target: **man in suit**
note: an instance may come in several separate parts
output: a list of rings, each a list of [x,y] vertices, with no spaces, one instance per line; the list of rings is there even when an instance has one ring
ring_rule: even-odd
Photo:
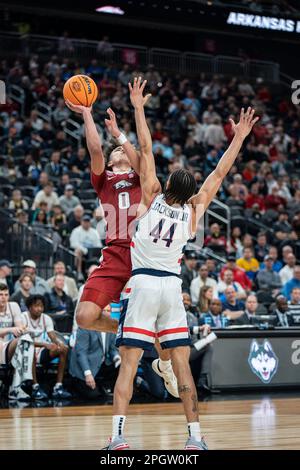
[[[287,298],[282,295],[281,295],[276,298],[276,307],[274,311],[273,310],[273,315],[276,315],[277,319],[275,322],[275,326],[288,328],[291,324],[292,322],[292,318],[289,311],[288,303]]]
[[[255,318],[256,311],[258,307],[257,297],[255,295],[251,294],[247,296],[247,299],[245,305],[245,310],[243,314],[238,318],[232,321],[233,326],[234,325],[251,325],[251,320],[254,316]]]
[[[69,371],[70,375],[76,379],[75,384],[77,392],[85,398],[91,399],[99,397],[100,393],[96,383],[100,376],[108,377],[116,374],[121,361],[118,350],[115,345],[116,335],[109,333],[97,332],[78,328],[75,345],[71,352],[70,358]],[[111,306],[107,306],[105,310],[109,312]]]

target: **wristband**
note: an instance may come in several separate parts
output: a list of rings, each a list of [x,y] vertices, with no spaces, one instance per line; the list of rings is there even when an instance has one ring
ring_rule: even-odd
[[[126,143],[128,139],[127,138],[122,132],[116,139],[119,145],[122,145]]]
[[[84,373],[85,377],[89,375],[93,375],[92,374],[91,370],[85,370]]]

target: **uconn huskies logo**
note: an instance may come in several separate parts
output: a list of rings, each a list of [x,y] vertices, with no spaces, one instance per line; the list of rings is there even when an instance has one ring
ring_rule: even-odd
[[[268,340],[264,340],[264,344],[258,344],[257,340],[253,340],[251,344],[248,362],[254,374],[258,376],[263,383],[270,383],[273,377],[277,371],[279,361],[273,350],[272,346]]]

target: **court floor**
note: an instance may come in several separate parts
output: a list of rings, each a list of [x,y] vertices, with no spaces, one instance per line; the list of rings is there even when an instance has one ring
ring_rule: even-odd
[[[202,432],[210,449],[300,449],[300,398],[263,398],[240,399],[229,401],[220,400],[216,401],[199,402]],[[112,406],[75,406],[60,408],[0,409],[0,449],[86,449],[97,450],[104,446],[111,431],[111,418]],[[186,430],[184,417],[181,413],[181,403],[172,403],[138,404],[131,406],[126,427],[126,437],[132,449],[163,449],[182,449],[186,439]]]

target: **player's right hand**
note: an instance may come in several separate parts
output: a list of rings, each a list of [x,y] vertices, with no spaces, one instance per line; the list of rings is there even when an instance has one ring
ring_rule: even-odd
[[[68,100],[66,100],[65,103],[68,108],[74,112],[79,113],[77,114],[82,114],[87,111],[91,112],[92,110],[92,106],[90,107],[88,107],[80,105],[75,105],[71,102]]]
[[[92,389],[93,391],[96,387],[96,384],[94,378],[92,374],[88,374],[90,375],[87,375],[85,379],[86,385]]]

